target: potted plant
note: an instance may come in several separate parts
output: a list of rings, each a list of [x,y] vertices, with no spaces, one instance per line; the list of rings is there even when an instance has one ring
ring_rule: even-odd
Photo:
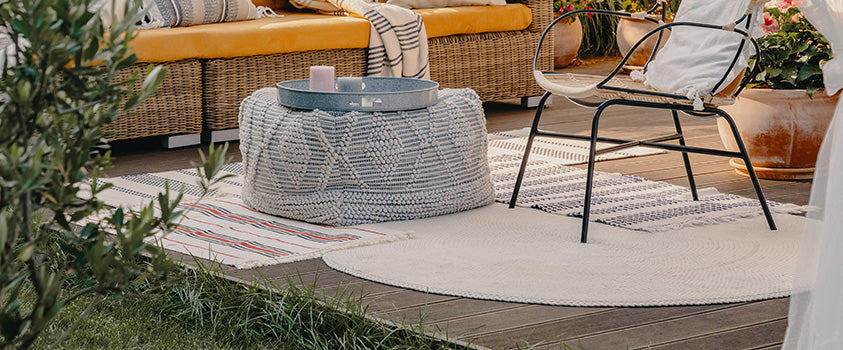
[[[649,32],[660,25],[654,22],[642,19],[626,18],[621,18],[617,25],[616,34],[616,40],[619,51],[621,55],[626,56],[633,45]],[[645,41],[630,57],[626,64],[629,68],[640,68],[646,63],[655,47],[658,40],[658,36],[653,36]],[[624,0],[620,2],[624,11],[633,13],[646,11],[652,8],[658,2],[655,0]],[[674,14],[678,8],[680,0],[667,0],[667,12],[665,15],[667,23],[672,21]],[[649,15],[656,20],[662,20],[661,10],[660,9]],[[659,48],[663,46],[669,36],[670,31],[663,31],[663,36]]]
[[[583,39],[583,30],[581,22],[577,15],[557,23],[553,28],[554,46],[554,66],[558,68],[567,66],[574,62]],[[569,12],[586,8],[590,8],[587,3],[587,0],[554,0],[553,4],[554,8],[554,18],[557,18]]]
[[[756,59],[760,68],[749,72],[745,77],[748,88],[739,95],[734,105],[722,107],[734,118],[758,176],[773,179],[810,179],[813,175],[813,170],[819,148],[832,117],[840,94],[830,97],[823,92],[822,65],[830,59],[831,49],[826,39],[811,25],[790,0],[778,0],[776,7],[765,9],[762,27],[767,34],[758,40],[761,52],[750,60],[750,67]],[[728,150],[738,150],[725,122],[721,120],[718,124],[722,141]],[[741,161],[734,159],[730,162],[738,173],[745,174],[745,167]]]

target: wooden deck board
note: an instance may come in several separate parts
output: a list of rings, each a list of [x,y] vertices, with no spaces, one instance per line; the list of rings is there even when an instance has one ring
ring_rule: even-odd
[[[375,313],[381,313],[401,310],[411,308],[423,308],[430,304],[445,301],[450,301],[460,298],[458,297],[427,293],[411,290],[402,290],[395,293],[364,296],[363,301],[368,307],[370,312]]]
[[[616,331],[660,321],[672,320],[699,313],[732,307],[728,305],[704,305],[699,306],[640,308],[615,308],[601,312],[588,313],[574,317],[566,317],[538,323],[529,323],[530,320],[518,320],[522,325],[503,330],[481,333],[483,346],[502,344],[506,347],[511,347],[521,344],[549,344],[550,348],[559,347],[555,343],[563,340],[567,345],[578,344],[581,339],[601,334],[608,334],[612,341],[627,342],[626,336],[618,336]],[[587,346],[586,349],[625,349],[627,344],[621,346],[607,347],[593,347]],[[641,334],[642,337],[649,337],[651,334]]]
[[[774,320],[751,325],[726,331],[667,344],[650,347],[645,349],[652,350],[682,350],[725,349],[755,349],[764,350],[781,349],[783,337],[787,324],[787,320],[779,318]]]
[[[661,344],[670,343],[690,338],[701,337],[735,330],[749,324],[762,323],[780,317],[782,311],[786,312],[789,304],[788,299],[773,299],[754,303],[750,303],[701,313],[635,327],[573,339],[588,349],[644,349]],[[771,339],[774,341],[782,339]]]
[[[437,323],[445,323],[450,320],[480,315],[524,306],[523,304],[507,302],[462,298],[458,298],[429,304],[419,308],[412,308],[399,310],[395,310],[381,313],[375,313],[375,316],[397,320],[406,320],[417,321],[421,319],[430,324]]]
[[[261,276],[284,287],[288,278],[298,281],[295,285],[312,284],[315,289],[329,297],[343,295],[359,298],[368,305],[371,315],[397,323],[417,323],[421,319],[427,324],[427,328],[456,339],[470,339],[487,347],[502,348],[539,344],[558,349],[560,340],[575,348],[581,342],[585,349],[692,349],[780,349],[786,325],[788,299],[721,305],[639,308],[588,308],[521,304],[470,299],[424,293],[368,281],[332,270],[319,259],[240,270],[225,265],[215,268],[234,281],[256,281]],[[114,144],[115,167],[105,172],[111,176],[180,169],[199,159],[196,146],[175,150],[154,150],[155,144],[147,141],[127,141]],[[611,108],[601,119],[600,136],[629,138],[673,132],[673,125],[669,112],[644,112],[640,108]],[[639,175],[648,179],[688,186],[684,166],[678,152],[601,162],[595,168],[600,171]],[[699,189],[714,186],[720,191],[755,198],[755,193],[748,178],[736,174],[723,157],[692,154],[691,161]],[[591,124],[592,111],[574,106],[563,98],[555,97],[554,102],[543,111],[542,129],[572,133],[587,134]],[[516,101],[484,103],[487,116],[487,131],[492,132],[524,128],[531,124],[535,111],[520,108]],[[761,185],[769,200],[807,205],[811,185],[810,181],[778,181],[762,180]],[[687,144],[703,147],[721,147],[715,121],[681,116]],[[238,145],[235,141],[228,149],[233,161],[241,160]],[[584,70],[611,66],[610,62],[600,62],[578,68]],[[171,252],[171,256],[190,262],[190,257]]]
[[[781,343],[776,343],[766,346],[757,347],[751,348],[747,348],[747,350],[778,350],[782,349],[783,344]],[[779,328],[781,328],[781,332],[783,333],[786,328],[786,322],[782,321],[775,321],[780,325]]]
[[[526,306],[495,311],[467,317],[455,318],[447,321],[432,323],[443,329],[449,330],[450,334],[459,335],[459,339],[468,339],[488,347],[510,346],[523,339],[528,339],[533,330],[534,326],[578,316],[599,314],[615,310],[611,308],[589,308],[537,305],[524,305]],[[518,337],[505,338],[498,335],[515,330],[519,333]]]

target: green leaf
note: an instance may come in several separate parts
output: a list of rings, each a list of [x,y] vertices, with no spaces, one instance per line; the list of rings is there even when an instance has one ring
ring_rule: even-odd
[[[141,94],[143,100],[154,94],[163,81],[166,75],[167,70],[162,66],[154,66],[150,65],[148,68],[147,74],[141,86]]]
[[[52,306],[49,311],[45,315],[48,320],[54,318],[64,306],[64,304],[60,302],[58,302]]]
[[[18,256],[18,260],[25,262],[29,260],[32,256],[34,252],[35,246],[32,244],[25,244],[27,245],[23,248]]]
[[[96,227],[93,223],[88,223],[81,231],[79,235],[83,238],[87,238],[96,232]]]
[[[793,49],[798,52],[802,52],[806,50],[810,47],[810,43],[807,41],[802,41],[797,44],[797,46]]]
[[[136,95],[129,97],[124,105],[124,110],[130,110],[135,108],[139,105],[140,101],[140,96]]]
[[[71,215],[71,221],[76,222],[77,222],[85,218],[91,214],[92,213],[88,210],[78,210]]]
[[[820,67],[812,65],[804,65],[799,69],[798,78],[799,81],[803,81],[813,76],[822,75],[822,70]]]
[[[822,90],[822,88],[818,86],[808,86],[806,89],[806,94],[807,92],[808,96],[812,98],[815,93],[821,90]]]
[[[796,85],[796,81],[798,74],[798,67],[794,64],[786,64],[782,69],[781,75],[783,80],[795,86]]]
[[[8,221],[7,214],[5,213],[0,213],[0,250],[6,249],[5,248],[5,247],[8,237]]]
[[[117,227],[119,228],[123,226],[124,222],[124,212],[122,208],[118,208],[115,212],[113,216],[113,224]]]

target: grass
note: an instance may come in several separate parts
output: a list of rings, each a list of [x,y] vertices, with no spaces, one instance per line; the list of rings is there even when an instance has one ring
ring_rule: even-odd
[[[88,317],[57,347],[64,349],[95,348],[157,349],[203,348],[238,349],[449,349],[461,347],[420,334],[421,324],[392,327],[364,318],[366,310],[359,298],[341,294],[330,298],[317,293],[311,288],[270,286],[263,288],[235,283],[224,279],[207,269],[183,270],[167,285],[147,285],[137,290],[137,294],[119,297],[88,297],[66,307],[39,340],[34,348],[45,348],[61,336],[85,310],[91,302],[95,302]]]

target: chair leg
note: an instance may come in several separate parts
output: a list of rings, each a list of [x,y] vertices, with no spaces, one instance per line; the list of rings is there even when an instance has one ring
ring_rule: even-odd
[[[543,96],[544,95],[540,96],[536,95],[538,96],[533,96],[521,97],[521,107],[526,109],[533,108],[538,106],[538,104],[537,104]],[[545,105],[553,104],[552,103],[552,95],[545,103]]]
[[[592,123],[588,163],[584,203],[583,210],[583,218],[581,228],[581,243],[587,243],[587,237],[589,222],[594,170],[595,164],[597,136],[598,132],[599,118],[606,107],[612,104],[610,100],[600,105],[596,111]]]
[[[689,181],[689,185],[692,193],[692,197],[694,201],[698,201],[699,199],[694,177],[692,171],[688,153],[686,152],[682,152],[682,155],[687,176]],[[672,110],[672,113],[676,131],[680,136],[678,140],[681,147],[686,145],[680,124],[678,114],[676,110]]]
[[[766,200],[761,189],[760,184],[755,173],[744,144],[740,136],[737,128],[731,116],[724,111],[718,109],[716,113],[725,119],[729,125],[737,145],[741,154],[742,159],[747,169],[747,172],[751,180],[770,229],[775,231],[777,228],[775,224]]]
[[[515,208],[517,199],[526,169],[533,141],[538,131],[538,126],[545,104],[552,94],[551,92],[546,92],[542,97],[537,107],[535,116],[533,121],[520,167],[513,190],[509,205],[509,208]]]

